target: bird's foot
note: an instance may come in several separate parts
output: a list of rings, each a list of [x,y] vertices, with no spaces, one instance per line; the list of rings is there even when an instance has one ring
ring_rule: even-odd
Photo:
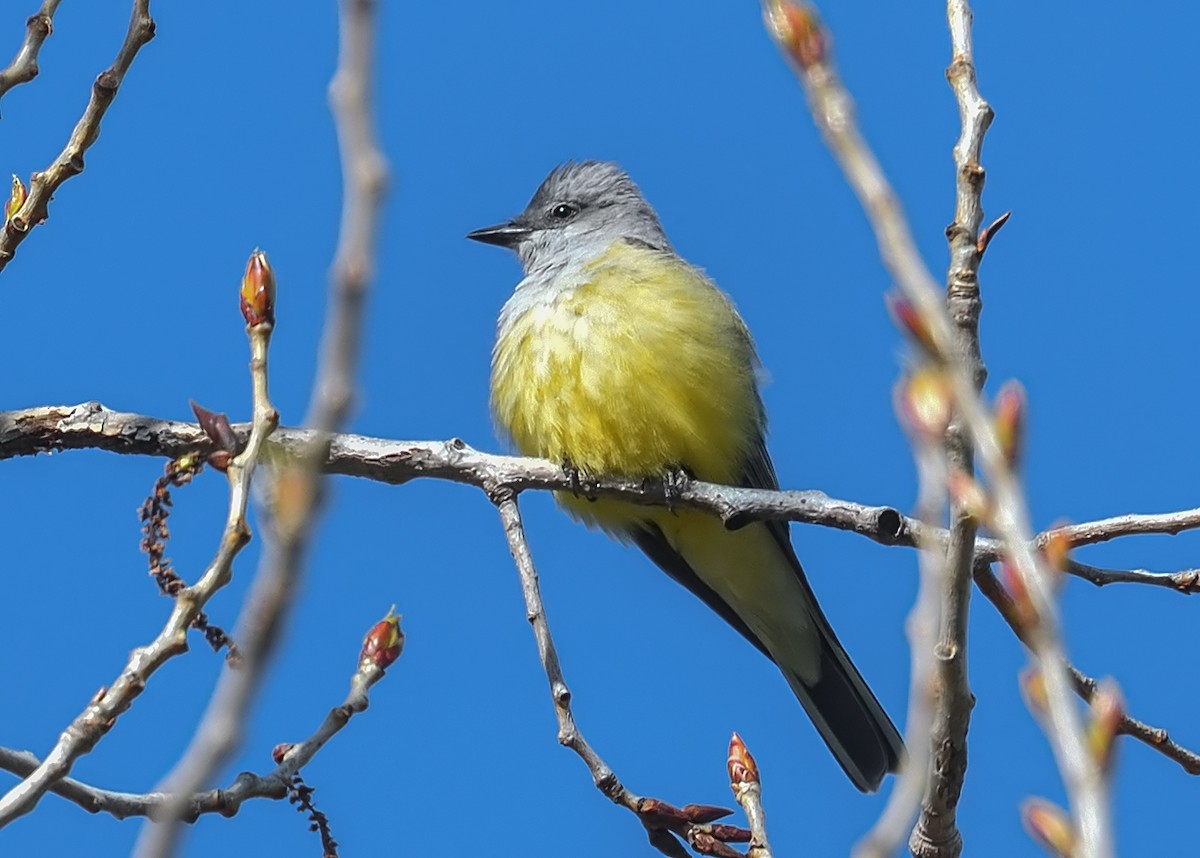
[[[575,466],[569,460],[565,460],[560,464],[567,477],[572,495],[577,498],[584,497],[590,502],[594,502],[596,498],[594,491],[595,480]]]
[[[677,508],[676,504],[694,477],[688,470],[681,466],[674,466],[666,470],[661,476],[661,485],[666,506],[670,512],[675,513]]]

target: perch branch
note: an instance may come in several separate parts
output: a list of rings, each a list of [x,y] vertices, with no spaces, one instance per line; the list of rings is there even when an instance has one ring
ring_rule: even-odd
[[[482,453],[457,439],[446,441],[402,441],[347,434],[333,435],[324,471],[396,485],[423,478],[442,479],[487,490],[569,490],[577,487],[558,464],[545,460]],[[175,458],[192,451],[206,451],[212,445],[196,424],[109,410],[98,402],[70,406],[46,406],[0,413],[0,460],[61,450],[99,449],[122,454]],[[862,504],[829,496],[819,491],[774,491],[746,489],[692,481],[680,487],[673,504],[708,511],[733,526],[761,519],[780,519],[856,533],[882,545],[914,547],[920,537],[944,543],[949,533],[902,514],[894,507]],[[1163,513],[1122,515],[1049,529],[1035,536],[1034,546],[1043,546],[1061,534],[1074,544],[1086,545],[1132,535],[1173,535],[1200,528],[1200,508]],[[637,503],[662,505],[667,501],[659,485],[607,478],[588,483],[586,490],[593,495],[615,497]],[[311,430],[279,428],[268,442],[285,456],[297,456],[312,442]],[[976,563],[991,563],[1001,555],[1000,541],[981,537],[976,539]],[[248,426],[240,423],[232,428],[244,439]],[[1182,759],[1164,750],[1171,759]]]
[[[557,464],[545,460],[490,454],[478,451],[457,438],[446,441],[404,441],[349,434],[331,435],[324,472],[397,485],[421,478],[436,478],[486,489],[503,486],[515,491],[580,489]],[[197,424],[111,410],[96,401],[72,406],[43,406],[0,413],[0,460],[65,450],[97,449],[122,454],[175,458],[190,452],[207,451],[212,445]],[[819,491],[769,491],[689,481],[670,502],[716,514],[732,529],[756,520],[777,519],[853,532],[884,545],[915,547],[921,537],[945,543],[949,533],[901,513],[897,508],[832,498]],[[1128,514],[1050,528],[1035,535],[1031,546],[1038,550],[1059,538],[1074,548],[1134,535],[1175,535],[1200,528],[1200,507],[1163,513]],[[643,504],[662,505],[668,501],[660,485],[605,477],[582,486],[590,495],[615,497]],[[299,457],[315,437],[311,430],[279,427],[267,444],[288,459]],[[1115,572],[1111,581],[1150,584],[1179,590],[1186,582],[1188,571],[1153,577]],[[1003,544],[995,538],[977,537],[975,544],[975,561],[993,562],[1003,555]],[[248,423],[232,426],[240,439],[248,436]],[[1093,573],[1085,569],[1073,573],[1091,581]]]

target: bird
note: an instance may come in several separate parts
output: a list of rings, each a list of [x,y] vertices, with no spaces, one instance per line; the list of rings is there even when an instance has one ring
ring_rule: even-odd
[[[615,163],[589,160],[560,163],[543,181],[524,210],[510,221],[470,232],[467,238],[516,251],[525,273],[500,311],[491,367],[490,405],[498,428],[521,454],[555,460],[571,475],[656,480],[669,487],[684,478],[757,489],[780,488],[765,442],[766,418],[758,386],[759,364],[750,332],[727,294],[674,250],[654,209],[628,174]],[[700,510],[639,504],[611,497],[589,498],[577,491],[556,492],[556,501],[571,516],[643,551],[652,562],[697,596],[776,665],[852,784],[864,793],[877,790],[886,774],[897,770],[905,752],[898,731],[837,638],[816,599],[793,548],[786,521],[758,521],[730,531],[718,517]]]

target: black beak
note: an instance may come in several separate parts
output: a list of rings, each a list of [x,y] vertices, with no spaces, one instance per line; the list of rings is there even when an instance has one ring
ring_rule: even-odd
[[[466,238],[488,244],[514,249],[526,238],[532,233],[531,229],[514,221],[503,224],[479,229],[469,233]]]

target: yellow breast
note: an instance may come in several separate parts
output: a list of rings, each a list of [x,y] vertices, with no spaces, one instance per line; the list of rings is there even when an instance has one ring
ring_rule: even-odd
[[[540,290],[532,299],[519,293],[512,298],[493,353],[492,404],[498,422],[522,453],[568,463],[586,474],[649,478],[682,466],[701,479],[719,482],[736,480],[761,431],[761,408],[755,385],[755,360],[749,334],[728,298],[699,272],[675,256],[620,241],[561,288]],[[573,512],[606,525],[604,509],[566,502]]]

